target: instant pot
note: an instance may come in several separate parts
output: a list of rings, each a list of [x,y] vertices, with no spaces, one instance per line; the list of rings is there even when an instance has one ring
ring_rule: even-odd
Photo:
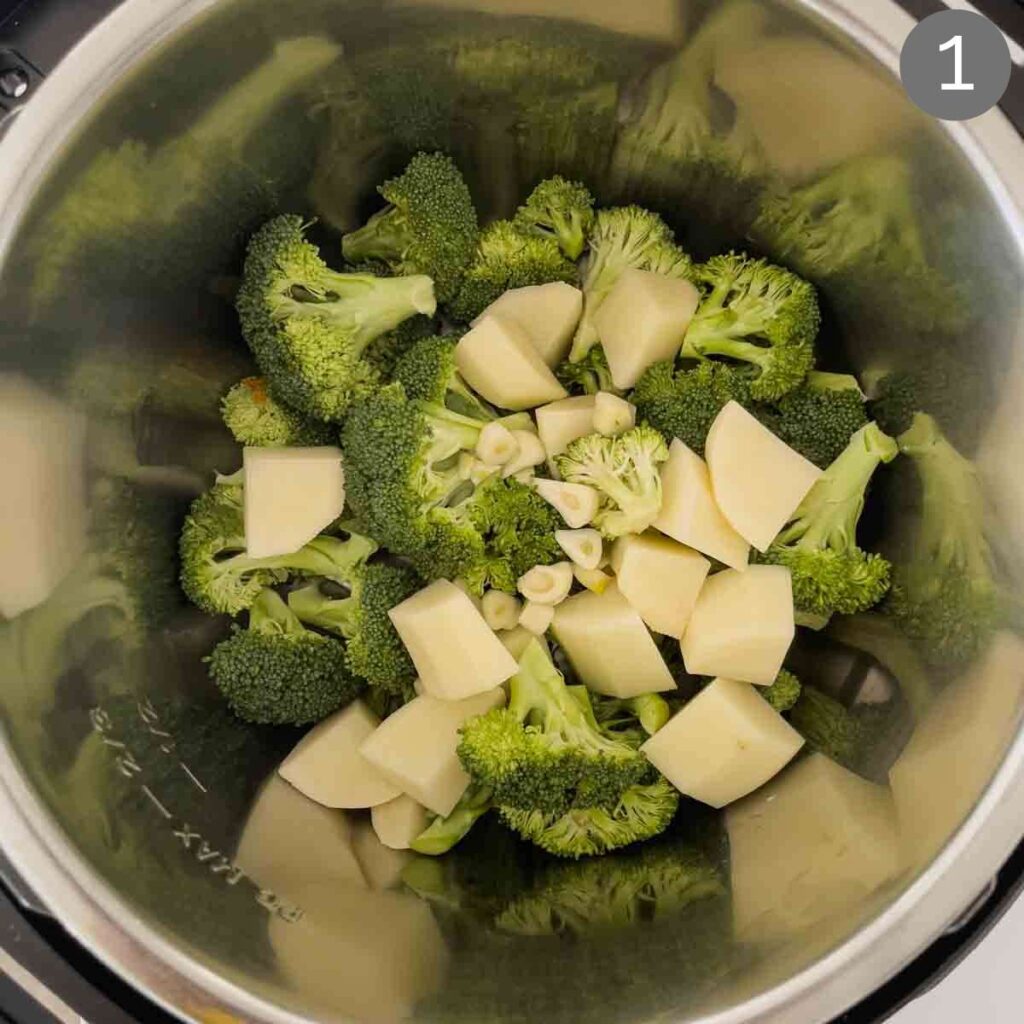
[[[110,500],[129,484],[145,523],[164,522],[147,547],[153,584],[174,591],[173,534],[190,497],[240,458],[217,418],[218,394],[250,369],[231,306],[244,233],[273,210],[301,210],[339,229],[368,210],[374,187],[432,133],[458,156],[485,214],[500,217],[534,179],[559,171],[584,177],[604,203],[631,199],[659,209],[697,256],[737,244],[795,263],[820,286],[825,312],[823,343],[870,386],[891,372],[929,375],[935,415],[977,468],[988,502],[986,526],[1006,588],[1019,592],[1024,575],[1024,311],[1024,75],[1017,65],[1001,107],[967,123],[938,123],[915,109],[898,86],[899,49],[915,20],[943,7],[939,2],[874,0],[649,0],[632,6],[594,0],[130,0],[27,0],[0,17],[0,492],[0,788],[0,950],[88,1021],[295,1022],[417,1019],[437,1024],[523,1020],[767,1024],[881,1021],[948,972],[1015,898],[1024,878],[1024,640],[1005,629],[926,707],[917,707],[867,774],[883,782],[893,763],[910,764],[900,823],[901,869],[882,886],[767,892],[763,931],[737,935],[726,904],[593,936],[505,935],[483,955],[463,889],[494,849],[458,872],[367,856],[365,821],[322,818],[295,804],[273,770],[295,735],[243,727],[210,694],[201,659],[224,629],[164,595],[153,617],[124,615],[124,582],[97,566],[91,547]],[[358,103],[366,83],[346,70],[346,59],[376,47],[396,67],[467,24],[502,47],[556,39],[562,53],[616,53],[599,82],[576,83],[558,60],[539,72],[528,101],[493,86],[491,106],[434,114],[429,73],[406,122],[361,123],[326,147],[333,120]],[[831,181],[816,218],[886,232],[900,203],[915,220],[929,274],[826,265],[792,243],[784,252],[757,227],[764,195],[796,195]],[[707,105],[703,136],[682,120],[659,124],[653,148],[689,157],[624,182],[608,171],[607,150],[636,119],[651,68],[668,65],[700,38],[702,60],[677,65]],[[906,663],[826,631],[805,636],[794,652],[795,666],[848,703],[912,693]],[[899,535],[917,500],[912,480],[896,470],[886,484],[886,516],[869,524],[882,542]],[[0,1020],[50,1019],[15,986],[0,976]],[[1022,7],[994,0],[980,6],[1012,37],[1024,40]],[[889,188],[868,188],[851,168],[885,168]],[[140,188],[167,196],[158,215],[140,213]],[[702,841],[721,849],[714,819],[700,820]],[[523,884],[513,854],[502,884]],[[630,950],[628,976],[612,968]],[[956,282],[953,302],[935,282]]]

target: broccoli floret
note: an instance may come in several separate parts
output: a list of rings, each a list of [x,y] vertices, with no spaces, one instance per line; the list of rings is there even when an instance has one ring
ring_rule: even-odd
[[[791,570],[795,608],[806,613],[827,616],[835,613],[850,614],[870,608],[884,596],[889,587],[890,563],[880,555],[865,552],[857,544],[856,531],[871,478],[880,463],[891,461],[898,453],[897,443],[871,422],[857,432],[839,457],[813,486],[764,556],[765,561],[786,566]]]
[[[366,274],[344,274],[329,269],[314,246],[304,238],[304,224],[299,216],[282,215],[266,223],[249,242],[242,283],[236,302],[244,335],[274,395],[301,412],[326,421],[341,419],[353,399],[373,389],[380,382],[374,366],[362,357],[370,343],[416,314],[433,315],[436,307],[432,281],[426,276],[379,278]]]
[[[614,386],[605,351],[601,343],[595,343],[582,359],[576,362],[566,360],[557,367],[555,373],[561,384],[571,392],[586,394],[596,394],[601,391],[621,395],[622,391]]]
[[[648,424],[642,424],[614,437],[592,434],[573,441],[564,453],[555,459],[564,481],[594,487],[600,494],[601,504],[592,524],[610,539],[628,533],[639,533],[649,527],[661,510],[662,492],[659,466],[668,459],[668,448],[662,435]]]
[[[448,852],[466,836],[480,818],[493,807],[492,794],[488,787],[471,783],[451,813],[444,817],[437,816],[411,843],[409,848],[415,852],[430,856],[439,856]]]
[[[774,400],[791,391],[803,381],[813,363],[813,343],[820,321],[817,299],[812,285],[785,269],[741,254],[731,253],[714,257],[696,268],[696,277],[705,291],[699,306],[687,329],[681,354],[688,358],[724,357],[748,365],[752,372],[751,391],[754,398]]]
[[[233,626],[231,636],[217,645],[207,660],[211,677],[237,715],[244,720],[259,724],[303,725],[319,721],[355,698],[363,687],[363,682],[351,674],[347,666],[344,645],[337,640],[306,629],[280,596],[267,588],[251,604],[247,629]]]
[[[787,712],[797,703],[802,691],[802,686],[797,676],[785,669],[782,669],[772,684],[768,687],[759,690],[760,695],[778,712]]]
[[[510,221],[496,221],[481,232],[474,260],[467,270],[460,288],[447,307],[455,321],[469,323],[507,290],[559,281],[575,284],[578,277],[577,267],[564,256],[554,239],[521,232]]]
[[[243,488],[236,484],[220,484],[196,498],[185,520],[180,537],[181,581],[185,593],[198,607],[209,613],[235,615],[249,607],[263,589],[292,577],[320,576],[344,583],[356,566],[361,564],[376,550],[376,543],[354,534],[346,540],[337,537],[319,536],[294,553],[266,558],[251,558],[246,553],[243,513]]]
[[[628,788],[647,781],[653,769],[635,747],[608,734],[598,725],[585,693],[572,692],[540,643],[534,640],[520,658],[517,673],[511,678],[509,704],[465,723],[457,749],[463,766],[478,785],[489,788],[496,803],[506,808],[558,817],[573,808],[614,808]]]
[[[666,724],[671,715],[671,710],[665,699],[659,694],[651,693],[624,699],[594,695],[587,698],[592,706],[595,718],[603,730],[628,743],[637,747]]]
[[[455,352],[458,338],[453,336],[435,336],[416,343],[396,364],[393,380],[402,384],[408,398],[436,404],[457,413],[485,421],[496,417],[495,411],[472,390],[461,376],[456,365]]]
[[[984,500],[974,465],[951,444],[931,415],[916,413],[909,429],[898,438],[901,451],[912,459],[922,484],[922,508],[911,551],[894,565],[892,589],[884,608],[920,649],[923,659],[939,668],[963,664],[977,653],[992,630],[999,626],[1003,601],[994,577],[992,554],[986,537]]]
[[[914,416],[921,408],[918,383],[910,374],[899,372],[885,374],[878,382],[871,403],[871,412],[875,419],[886,432],[894,436],[899,436],[911,428]]]
[[[269,394],[265,381],[259,377],[247,377],[231,388],[223,398],[221,409],[225,424],[240,444],[259,447],[312,446],[327,444],[331,439],[331,431],[325,424],[310,420],[279,402]]]
[[[584,311],[574,338],[569,359],[573,362],[580,362],[599,339],[594,322],[594,315],[624,271],[631,268],[653,271],[674,278],[692,279],[694,272],[692,261],[686,253],[675,244],[673,232],[658,215],[637,206],[628,206],[597,211],[588,239],[589,251],[583,266]]]
[[[574,859],[600,854],[652,838],[665,830],[675,816],[679,803],[679,794],[666,780],[660,778],[650,784],[633,786],[626,790],[613,808],[597,807],[574,808],[561,815],[535,810],[525,810],[503,805],[499,809],[502,820],[523,838],[556,856]]]
[[[410,568],[378,563],[368,565],[356,564],[346,584],[347,596],[331,596],[328,588],[315,581],[288,594],[288,605],[303,623],[338,634],[347,641],[347,658],[350,671],[376,687],[401,696],[411,687],[415,677],[414,666],[388,615],[390,610],[416,592],[423,584]]]
[[[535,233],[555,240],[565,255],[572,260],[577,260],[582,254],[594,216],[594,198],[583,183],[568,181],[560,176],[554,176],[539,183],[515,213],[514,224],[525,233]]]
[[[401,175],[384,183],[378,190],[389,205],[371,217],[364,227],[343,236],[342,249],[346,261],[355,264],[365,261],[381,261],[396,275],[425,274],[434,280],[438,300],[443,302],[452,297],[474,255],[479,231],[476,212],[466,183],[453,161],[442,153],[419,153]]]

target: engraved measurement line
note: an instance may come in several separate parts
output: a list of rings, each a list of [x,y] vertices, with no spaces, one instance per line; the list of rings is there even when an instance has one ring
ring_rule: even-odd
[[[164,806],[146,784],[141,786],[142,791],[156,807],[164,817],[168,820],[172,818],[171,812]]]

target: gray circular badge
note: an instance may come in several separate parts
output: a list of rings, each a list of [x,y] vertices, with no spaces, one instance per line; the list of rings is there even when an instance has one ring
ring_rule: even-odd
[[[906,39],[901,54],[900,73],[905,90],[915,104],[930,115],[943,120],[965,120],[979,116],[997,103],[1007,88],[1011,71],[1011,59],[1008,45],[1001,31],[984,16],[967,11],[949,10],[931,15],[916,26]]]

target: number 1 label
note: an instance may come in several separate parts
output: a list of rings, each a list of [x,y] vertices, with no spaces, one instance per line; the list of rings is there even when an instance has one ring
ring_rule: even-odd
[[[964,83],[963,78],[962,55],[962,35],[955,35],[938,47],[941,53],[952,48],[954,52],[954,82],[942,82],[941,87],[942,91],[973,91],[975,87],[973,83]]]

